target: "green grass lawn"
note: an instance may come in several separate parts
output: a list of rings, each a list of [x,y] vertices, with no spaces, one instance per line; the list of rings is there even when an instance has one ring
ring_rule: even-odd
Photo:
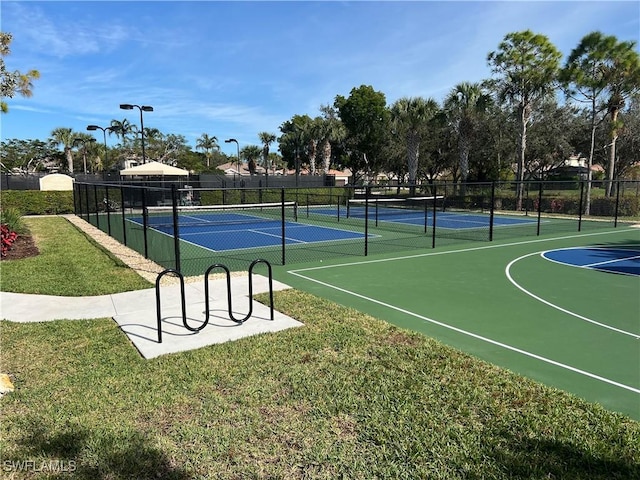
[[[417,333],[412,333],[306,293],[290,290],[275,293],[275,308],[305,323],[303,327],[144,361],[111,319],[21,324],[1,321],[1,371],[10,374],[17,390],[0,399],[0,470],[11,478],[35,478],[34,468],[17,468],[30,460],[39,469],[36,478],[128,479],[270,479],[473,478],[640,479],[640,423],[483,362]],[[83,237],[85,255],[106,255],[73,228],[70,235]],[[82,261],[74,247],[56,251],[69,262]],[[111,266],[96,275],[110,276]],[[55,472],[56,463],[70,471]]]
[[[41,254],[35,257],[1,263],[0,288],[6,292],[10,292],[67,296],[100,295],[149,288],[153,286],[128,267],[116,257],[98,246],[69,222],[60,217],[47,217],[45,218],[25,218],[24,222],[35,239]]]

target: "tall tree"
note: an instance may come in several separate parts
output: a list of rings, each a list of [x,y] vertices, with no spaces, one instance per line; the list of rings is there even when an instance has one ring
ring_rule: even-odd
[[[537,102],[552,92],[557,75],[561,54],[546,36],[526,30],[521,32],[508,33],[499,45],[497,50],[489,53],[487,59],[493,74],[497,75],[496,83],[499,99],[510,103],[516,109],[520,122],[519,149],[516,174],[517,186],[517,209],[522,208],[524,171],[527,140],[527,129]]]
[[[270,166],[269,161],[269,152],[271,144],[276,141],[276,135],[272,133],[266,132],[260,132],[258,135],[259,139],[263,146],[262,151],[263,165],[267,174]]]
[[[204,150],[207,163],[207,168],[209,168],[211,163],[211,159],[213,155],[213,150],[219,150],[218,139],[216,136],[211,136],[204,132],[196,141],[196,149]]]
[[[640,94],[636,94],[629,99],[625,108],[621,114],[623,125],[617,145],[617,153],[619,157],[616,167],[618,178],[635,179],[640,181]]]
[[[471,146],[479,127],[479,118],[487,109],[491,101],[490,96],[484,92],[480,84],[476,83],[463,82],[455,86],[447,96],[444,102],[444,108],[458,140],[458,149],[460,172],[460,179],[463,184],[468,181],[469,173],[469,157],[471,150]]]
[[[329,105],[322,105],[320,109],[322,116],[318,126],[319,135],[321,144],[322,167],[326,175],[329,172],[331,163],[333,148],[331,144],[341,142],[344,138],[346,133],[344,126],[338,117],[338,113],[334,107]]]
[[[578,120],[575,106],[568,104],[559,105],[555,98],[551,97],[542,102],[534,116],[532,124],[529,130],[526,168],[527,172],[535,173],[536,178],[545,179],[548,173],[564,166],[566,159],[576,152],[573,142],[577,132],[583,130],[583,122]]]
[[[439,110],[439,106],[435,100],[418,97],[409,98],[403,97],[396,101],[391,107],[391,123],[396,133],[405,139],[406,156],[408,176],[409,183],[413,188],[416,184],[421,139],[426,129],[428,123]]]
[[[26,73],[22,73],[16,70],[12,72],[8,71],[5,64],[4,58],[10,54],[10,45],[13,39],[12,34],[4,32],[0,32],[0,110],[3,114],[8,112],[8,105],[3,98],[12,98],[17,94],[27,98],[32,96],[33,88],[33,80],[38,79],[41,74],[36,70],[31,70]]]
[[[573,49],[560,72],[559,78],[566,95],[575,101],[586,105],[589,113],[590,133],[590,140],[588,160],[588,176],[585,213],[589,215],[590,207],[592,170],[596,145],[596,131],[608,113],[617,116],[619,109],[620,101],[624,102],[624,97],[635,89],[632,81],[630,86],[626,81],[621,82],[620,95],[611,105],[609,101],[615,96],[617,70],[622,67],[621,77],[629,80],[633,75],[633,55],[629,55],[628,48],[634,49],[631,42],[619,43],[616,37],[596,31],[583,37],[577,47]],[[612,175],[615,168],[610,164],[609,170]],[[615,142],[613,138],[611,150],[613,153]],[[637,53],[635,64],[637,69]],[[618,65],[626,62],[626,66]],[[615,106],[614,110],[609,108]]]
[[[262,150],[259,146],[255,145],[248,145],[243,147],[240,153],[247,161],[249,171],[251,176],[256,173],[257,165],[257,160],[261,157]]]
[[[39,140],[31,140],[9,139],[10,140],[0,142],[0,167],[3,173],[19,173],[25,175],[39,171],[45,171],[47,168],[52,169],[57,167],[57,157],[59,153],[55,149],[50,142],[46,142]]]
[[[383,149],[386,129],[388,128],[390,113],[386,105],[386,96],[381,92],[375,91],[372,86],[362,85],[352,89],[348,98],[339,95],[335,97],[334,105],[347,131],[346,143],[349,150],[349,166],[356,177],[362,170],[369,176],[373,175],[380,169],[382,160],[381,153]]]
[[[284,160],[289,167],[294,167],[297,175],[299,174],[302,162],[306,157],[308,161],[308,153],[307,149],[309,141],[309,126],[313,120],[307,115],[294,115],[291,120],[286,121],[279,127],[282,134],[278,139],[280,152],[281,152]]]
[[[153,128],[145,129],[145,137],[148,147],[148,158],[152,159],[159,162],[175,166],[180,155],[188,149],[186,138],[182,135],[172,134],[165,135],[157,129]]]
[[[611,64],[607,76],[609,80],[609,93],[607,107],[610,118],[610,139],[609,158],[607,171],[608,179],[605,192],[610,196],[612,192],[613,181],[615,177],[616,155],[616,146],[620,130],[623,126],[618,117],[625,105],[627,99],[640,90],[640,56],[636,50],[637,42],[629,41],[625,42],[618,42],[611,53]]]
[[[110,125],[112,127],[109,131],[109,135],[114,134],[122,140],[123,147],[127,149],[128,143],[128,135],[136,132],[136,127],[130,123],[126,118],[121,121],[115,119],[111,120]]]
[[[306,135],[308,139],[308,153],[310,174],[314,176],[317,172],[316,165],[316,160],[318,153],[318,145],[323,137],[322,126],[322,117],[315,117],[307,126],[307,130]]]
[[[59,146],[62,145],[65,157],[67,161],[67,169],[69,173],[73,173],[74,168],[73,165],[73,143],[78,134],[74,133],[71,128],[58,127],[51,132],[51,138],[54,144]]]

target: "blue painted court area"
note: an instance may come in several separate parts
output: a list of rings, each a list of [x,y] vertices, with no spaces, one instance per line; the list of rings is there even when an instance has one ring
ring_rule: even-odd
[[[628,248],[606,247],[586,247],[561,249],[544,252],[543,257],[554,262],[577,267],[592,269],[605,272],[628,275],[640,276],[640,246],[631,246]]]
[[[266,219],[245,214],[231,213],[200,214],[179,217],[179,236],[181,240],[218,252],[224,251],[277,246],[282,245],[282,220]],[[285,241],[287,245],[325,242],[358,239],[362,239],[365,234],[345,230],[309,225],[302,223],[285,221]],[[149,217],[148,227],[167,235],[174,236],[174,230],[171,217]],[[128,219],[142,226],[143,219],[140,217]]]
[[[383,207],[371,205],[368,212],[369,221],[387,222],[425,227],[425,218],[427,227],[433,226],[433,210],[426,211],[418,209],[413,210],[409,209]],[[490,224],[490,215],[482,214],[451,212],[436,212],[436,224],[437,228],[461,230],[465,229],[488,228]],[[504,227],[527,224],[535,224],[537,220],[532,218],[518,218],[498,216],[494,216],[494,227]],[[320,207],[311,209],[311,213],[336,217],[338,213],[336,207]],[[348,217],[365,220],[366,215],[364,206],[358,206],[349,208]],[[346,210],[339,215],[347,216]]]

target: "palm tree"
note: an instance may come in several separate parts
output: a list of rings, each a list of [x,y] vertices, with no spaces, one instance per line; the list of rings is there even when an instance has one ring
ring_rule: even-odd
[[[485,112],[490,103],[490,96],[484,93],[479,83],[473,83],[463,82],[454,87],[444,101],[444,108],[449,118],[454,130],[458,137],[458,147],[461,182],[464,185],[468,178],[469,172],[469,156],[471,148],[471,143],[477,128],[477,117]]]
[[[323,169],[325,174],[329,172],[330,168],[332,153],[332,143],[341,141],[346,137],[346,131],[344,126],[338,117],[338,113],[335,108],[329,105],[324,105],[319,109],[322,113],[322,120],[319,126],[319,130],[321,139],[321,154],[323,162]]]
[[[276,135],[268,132],[260,132],[258,135],[259,139],[263,145],[262,151],[263,165],[267,174],[269,167],[269,154],[270,146],[276,139]]]
[[[213,155],[213,150],[219,150],[218,140],[216,136],[210,136],[206,133],[204,133],[196,140],[196,149],[204,150],[207,163],[207,167],[210,167],[210,162]]]
[[[249,170],[251,175],[255,174],[257,165],[256,160],[261,157],[262,150],[259,146],[255,145],[246,145],[241,151],[241,156],[247,160]]]
[[[27,98],[32,97],[33,87],[33,80],[38,79],[41,74],[36,70],[31,70],[26,73],[22,73],[18,71],[10,72],[5,69],[4,57],[10,54],[10,45],[13,38],[12,34],[5,32],[0,32],[0,64],[2,68],[2,74],[0,77],[0,110],[3,114],[8,112],[8,106],[4,99],[6,97],[12,98],[16,93]]]
[[[315,117],[306,127],[306,132],[308,140],[308,149],[309,159],[310,175],[316,175],[316,166],[317,148],[323,134],[322,131],[322,121],[321,117]]]
[[[127,147],[128,134],[135,132],[135,128],[126,118],[120,121],[113,119],[110,123],[111,128],[109,131],[109,135],[114,134],[122,140],[123,147]]]
[[[421,137],[429,120],[437,113],[439,107],[435,100],[418,97],[411,98],[403,97],[396,101],[391,107],[392,123],[395,130],[398,134],[403,135],[406,141],[406,152],[409,180],[409,184],[413,187],[416,183],[419,155]]]
[[[66,158],[67,162],[67,168],[69,173],[73,173],[73,154],[72,152],[74,139],[79,135],[74,133],[71,128],[60,127],[55,129],[51,133],[51,137],[54,144],[58,146],[63,145],[64,150],[64,154]]]

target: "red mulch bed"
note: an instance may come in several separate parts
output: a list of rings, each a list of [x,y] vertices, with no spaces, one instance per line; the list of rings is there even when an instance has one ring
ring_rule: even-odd
[[[31,257],[38,255],[39,251],[35,244],[34,239],[30,236],[26,236],[18,235],[10,250],[8,251],[6,256],[1,257],[1,261],[14,260]]]

